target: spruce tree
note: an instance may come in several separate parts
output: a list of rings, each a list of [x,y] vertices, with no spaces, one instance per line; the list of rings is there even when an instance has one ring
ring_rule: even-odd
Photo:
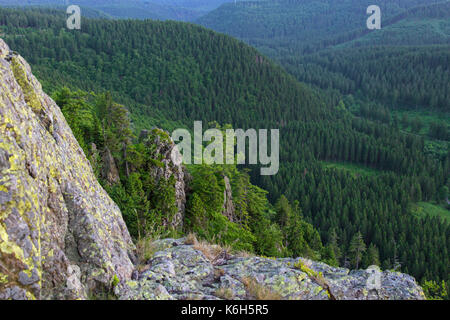
[[[361,233],[357,232],[353,237],[350,243],[349,250],[350,256],[354,265],[356,269],[358,269],[363,256],[363,254],[366,250],[366,246]]]

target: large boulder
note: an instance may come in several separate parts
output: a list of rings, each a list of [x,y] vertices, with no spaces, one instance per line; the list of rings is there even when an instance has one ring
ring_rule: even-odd
[[[94,292],[109,289],[112,280],[129,280],[134,267],[129,257],[133,258],[133,245],[120,211],[96,180],[90,164],[72,133],[58,105],[42,91],[40,84],[32,74],[29,66],[23,58],[12,52],[0,38],[0,252],[0,299],[84,299]]]

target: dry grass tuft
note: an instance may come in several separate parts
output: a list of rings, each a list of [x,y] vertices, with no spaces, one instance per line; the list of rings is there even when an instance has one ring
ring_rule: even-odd
[[[255,278],[249,277],[245,277],[241,280],[244,285],[248,295],[250,299],[259,300],[282,300],[282,296],[279,293],[275,292],[269,288],[257,282]]]
[[[198,240],[195,234],[194,233],[190,233],[186,236],[185,243],[187,245],[193,245],[194,249],[198,250],[198,251],[202,252],[207,259],[212,262],[223,252],[228,252],[231,250],[228,246],[224,248],[219,245],[213,244],[211,244],[206,241],[202,240]]]
[[[204,240],[198,240],[195,234],[191,233],[186,236],[185,241],[185,245],[193,245],[194,249],[195,249],[203,253],[204,255],[214,266],[219,265],[224,265],[229,260],[236,256],[233,254],[233,250],[231,246],[227,245],[223,245],[213,244],[208,242]],[[251,255],[243,251],[237,253],[242,257],[248,257]]]
[[[255,255],[249,252],[241,250],[241,251],[236,252],[235,256],[241,258],[250,258],[255,256]]]
[[[216,259],[216,257],[224,251],[222,247],[218,245],[212,245],[205,241],[197,241],[194,245],[194,249],[198,250],[203,253],[208,260],[212,262]]]
[[[234,296],[233,291],[229,288],[222,288],[224,287],[217,289],[215,292],[215,296],[221,299],[228,300],[233,300]]]
[[[214,271],[214,278],[217,279],[218,279],[225,275],[225,271],[224,270],[219,268],[215,268]]]
[[[195,234],[195,233],[190,232],[192,233],[190,233],[186,236],[185,243],[187,245],[193,245],[198,242],[197,238]]]
[[[157,249],[154,239],[150,237],[146,237],[139,240],[138,241],[136,245],[136,250],[140,264],[145,263],[154,255]]]

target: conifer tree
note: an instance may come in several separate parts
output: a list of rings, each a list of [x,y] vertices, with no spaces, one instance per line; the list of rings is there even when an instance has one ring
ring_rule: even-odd
[[[363,256],[363,254],[366,250],[366,246],[361,233],[357,232],[353,237],[350,243],[349,250],[350,256],[354,265],[356,269],[358,269]]]

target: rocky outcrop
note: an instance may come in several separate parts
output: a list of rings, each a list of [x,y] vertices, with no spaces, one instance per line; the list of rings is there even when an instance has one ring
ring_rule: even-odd
[[[23,58],[12,52],[0,38],[0,252],[0,299],[70,299],[85,298],[93,292],[110,287],[112,279],[128,280],[132,272],[133,245],[119,209],[97,182],[89,162],[77,142],[57,105],[43,92],[39,83],[31,73],[30,67]]]
[[[235,210],[233,202],[232,194],[232,190],[229,178],[226,176],[224,176],[224,182],[225,186],[224,193],[224,201],[222,210],[222,214],[226,216],[227,217],[229,221],[234,222],[235,220]]]
[[[116,165],[115,161],[108,147],[105,147],[105,148],[102,153],[102,172],[101,176],[104,181],[109,185],[114,185],[120,183],[120,179],[119,172]]]
[[[411,276],[395,272],[386,271],[378,273],[378,285],[372,283],[373,275],[372,270],[359,270],[351,271],[347,269],[331,267],[325,264],[301,258],[293,259],[274,259],[251,256],[234,256],[218,251],[217,255],[226,259],[209,258],[193,245],[186,245],[185,239],[167,239],[155,242],[155,253],[133,280],[121,284],[114,289],[120,299],[152,300],[157,299],[263,299],[328,300],[361,300],[384,299],[391,300],[424,299],[423,291]]]
[[[178,209],[175,215],[168,220],[167,224],[176,229],[182,228],[185,213],[186,197],[186,193],[185,172],[182,164],[178,164],[173,161],[172,155],[173,151],[179,153],[175,146],[175,144],[167,132],[157,128],[150,130],[143,130],[140,134],[139,138],[149,149],[155,164],[151,169],[151,173],[155,179],[155,183],[158,183],[160,179],[173,179],[173,186],[175,190],[175,197],[176,205]],[[182,158],[180,154],[178,158]]]

